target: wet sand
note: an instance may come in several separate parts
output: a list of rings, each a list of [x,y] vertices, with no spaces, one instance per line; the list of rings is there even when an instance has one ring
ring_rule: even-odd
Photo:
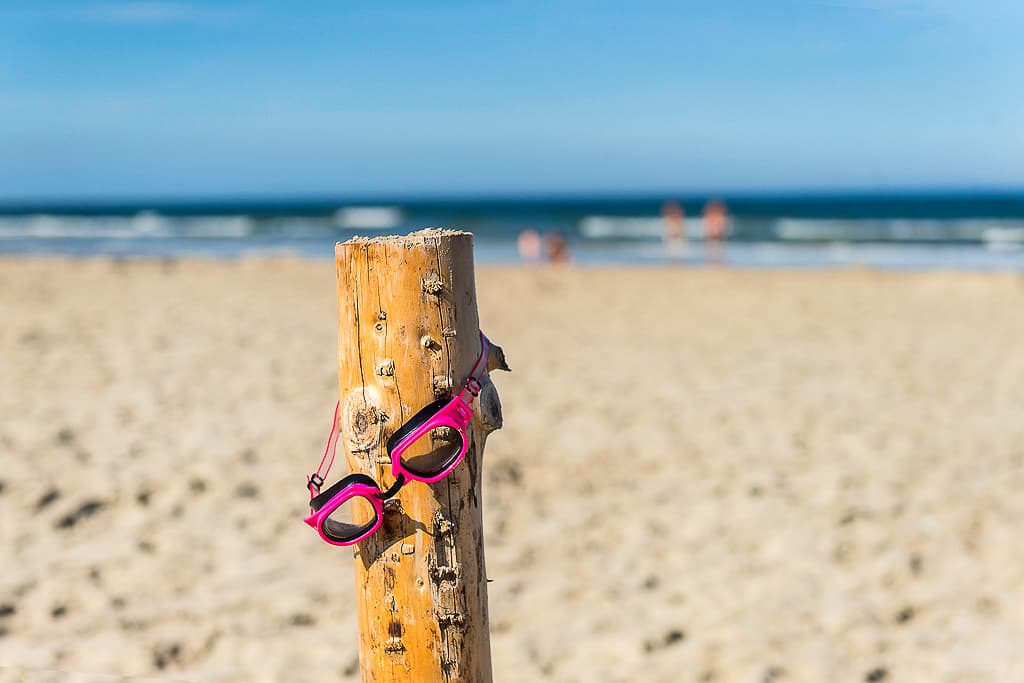
[[[1024,278],[1010,275],[537,269],[479,268],[478,289],[484,330],[504,348],[514,372],[495,376],[506,424],[487,441],[484,498],[494,668],[496,681],[906,681],[972,683],[1024,681]],[[321,543],[300,521],[305,509],[303,478],[317,461],[336,396],[334,271],[331,263],[280,261],[138,263],[0,260],[0,549],[0,681],[115,681],[120,676],[202,681],[316,681],[358,678],[350,555]]]

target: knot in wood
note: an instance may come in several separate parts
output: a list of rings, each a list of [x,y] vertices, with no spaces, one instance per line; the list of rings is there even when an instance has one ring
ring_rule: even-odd
[[[428,569],[428,573],[434,583],[440,583],[445,581],[454,583],[458,582],[461,577],[461,566],[457,564],[453,566],[440,566],[435,564],[431,564]]]
[[[340,427],[351,451],[356,452],[367,452],[371,450],[380,442],[383,425],[386,421],[387,417],[383,412],[364,398],[362,390],[356,389],[348,394],[344,401]]]
[[[455,524],[451,521],[441,512],[437,511],[434,515],[434,526],[435,532],[438,536],[443,537],[453,535],[456,529]]]
[[[393,377],[395,373],[395,362],[391,359],[384,359],[376,364],[376,368],[375,369],[377,374],[383,377]]]
[[[439,625],[443,628],[454,628],[458,630],[464,630],[466,621],[464,614],[452,611],[442,611],[437,614],[437,620]]]
[[[443,284],[438,276],[434,274],[431,274],[423,279],[422,284],[423,291],[430,295],[437,296],[443,292],[444,288]]]
[[[399,530],[403,524],[404,520],[404,516],[402,506],[400,501],[396,499],[384,501],[382,526],[385,532],[390,534]]]
[[[368,431],[380,422],[380,413],[374,407],[371,406],[354,412],[351,427],[355,433],[360,434]]]
[[[452,381],[450,377],[445,375],[442,375],[433,377],[433,383],[434,393],[436,397],[442,397],[450,393],[452,386]]]

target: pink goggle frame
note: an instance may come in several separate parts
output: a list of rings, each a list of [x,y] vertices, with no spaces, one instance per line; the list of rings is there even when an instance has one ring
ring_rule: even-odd
[[[317,530],[323,540],[331,545],[346,546],[360,542],[378,530],[382,523],[384,501],[394,497],[408,480],[432,483],[445,479],[460,463],[468,450],[467,428],[473,416],[472,402],[479,394],[489,352],[489,341],[481,331],[481,351],[463,388],[454,398],[439,399],[424,407],[403,424],[386,442],[395,483],[386,491],[370,477],[362,474],[350,474],[321,493],[321,489],[334,461],[338,437],[338,404],[335,409],[332,428],[324,455],[316,472],[308,478],[307,485],[311,498],[310,502],[311,514],[304,519],[305,523]],[[424,467],[402,457],[416,443],[436,429],[445,427],[453,430],[459,438],[439,452],[435,451],[430,465]],[[369,504],[374,516],[366,523],[347,523],[330,518],[342,505],[360,497]]]

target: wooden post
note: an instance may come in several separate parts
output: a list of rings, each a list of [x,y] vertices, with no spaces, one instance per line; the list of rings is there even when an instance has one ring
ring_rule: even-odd
[[[336,245],[339,327],[340,427],[349,470],[370,475],[384,487],[393,483],[385,441],[409,417],[436,398],[458,390],[470,372],[480,350],[471,233],[431,229],[400,237],[358,238]],[[501,425],[501,408],[495,388],[486,377],[469,431],[469,451],[451,476],[433,485],[411,482],[385,506],[384,523],[377,533],[355,547],[356,595],[359,613],[361,674],[363,682],[432,681],[492,681],[480,495],[481,463],[486,436]],[[487,369],[506,369],[501,348],[493,348]]]

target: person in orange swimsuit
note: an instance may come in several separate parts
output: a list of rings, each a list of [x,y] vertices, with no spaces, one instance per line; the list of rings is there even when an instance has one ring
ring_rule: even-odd
[[[721,263],[723,255],[723,243],[726,237],[728,229],[728,215],[727,210],[723,202],[716,200],[709,200],[705,206],[703,212],[703,228],[704,236],[709,252],[709,262]]]

